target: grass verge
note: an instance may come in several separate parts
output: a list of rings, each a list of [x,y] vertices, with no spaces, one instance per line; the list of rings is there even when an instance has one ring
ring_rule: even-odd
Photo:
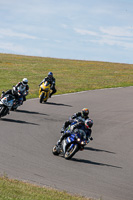
[[[73,196],[63,191],[63,192],[58,191],[54,189],[49,189],[45,187],[41,187],[27,183],[22,182],[17,180],[8,179],[7,177],[0,177],[0,200],[91,200],[93,199],[77,196]]]
[[[38,97],[38,90],[39,90],[38,86],[42,79],[47,75],[49,71],[52,71],[56,79],[57,94],[76,92],[86,90],[91,90],[104,88],[121,87],[133,86],[133,64],[124,64],[116,63],[100,62],[73,60],[62,59],[48,58],[27,56],[23,56],[7,54],[0,54],[0,94],[4,90],[11,89],[13,84],[14,85],[20,81],[25,77],[27,77],[29,81],[30,91],[28,98],[33,98]]]

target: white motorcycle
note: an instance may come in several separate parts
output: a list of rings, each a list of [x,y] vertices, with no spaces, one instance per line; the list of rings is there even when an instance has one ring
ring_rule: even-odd
[[[15,97],[13,95],[9,94],[6,95],[0,99],[0,118],[6,116],[8,113],[9,115],[10,110],[11,110],[13,105],[15,101]]]

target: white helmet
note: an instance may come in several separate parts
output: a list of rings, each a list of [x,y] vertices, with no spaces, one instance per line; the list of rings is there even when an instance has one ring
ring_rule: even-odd
[[[27,78],[23,78],[23,82],[22,80],[23,85],[27,85],[28,83],[28,79]]]

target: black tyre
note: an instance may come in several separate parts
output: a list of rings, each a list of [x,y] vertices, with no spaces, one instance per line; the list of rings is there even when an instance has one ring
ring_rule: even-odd
[[[3,106],[1,106],[0,109],[0,118],[7,115],[9,111],[9,109],[7,107]]]
[[[41,104],[44,98],[44,93],[42,93],[40,97],[40,102]]]
[[[55,155],[59,155],[60,154],[59,147],[55,145],[52,150],[52,153]]]
[[[71,148],[70,148],[72,144],[70,145],[69,145],[66,152],[64,156],[66,160],[67,159],[68,160],[72,158],[78,150],[78,145],[77,144],[73,144],[75,145]]]
[[[47,92],[45,93],[46,97],[43,99],[45,99],[44,102],[46,103],[49,97],[49,93]]]

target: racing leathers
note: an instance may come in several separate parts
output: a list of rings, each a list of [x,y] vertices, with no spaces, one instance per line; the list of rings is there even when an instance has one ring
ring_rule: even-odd
[[[65,129],[74,121],[72,120],[76,120],[75,119],[80,122],[81,121],[82,122],[86,122],[84,121],[90,117],[88,116],[82,116],[82,113],[80,112],[76,112],[78,113],[74,113],[72,116],[71,118],[70,116],[70,119],[66,121],[65,122],[63,125],[62,130],[61,128],[61,133],[64,133]]]
[[[60,145],[64,138],[68,137],[69,136],[73,133],[76,134],[76,133],[80,133],[82,139],[85,140],[89,141],[90,140],[88,139],[93,140],[93,138],[91,136],[92,131],[91,128],[86,128],[85,124],[83,123],[85,122],[77,122],[76,124],[72,125],[71,126],[69,130],[65,132],[64,133],[60,138],[60,140],[56,143],[59,145]]]
[[[22,104],[24,100],[25,101],[26,101],[26,97],[28,94],[29,88],[28,84],[26,85],[25,85],[21,82],[17,83],[19,84],[15,84],[17,85],[13,87],[13,89],[8,90],[4,93],[3,91],[3,96],[7,95],[5,94],[9,94],[13,95],[18,102],[18,103]],[[19,92],[23,97],[23,101],[19,102]]]

